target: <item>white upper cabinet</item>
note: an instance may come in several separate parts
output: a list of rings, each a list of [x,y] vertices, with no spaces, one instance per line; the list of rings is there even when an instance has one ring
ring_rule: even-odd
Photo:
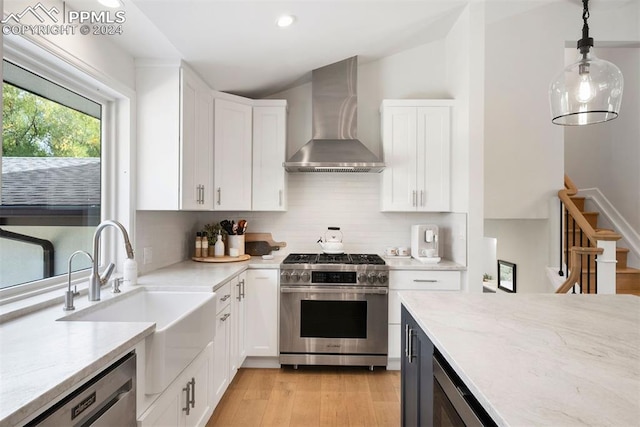
[[[137,208],[143,210],[209,210],[213,208],[212,146],[213,142],[213,99],[209,88],[182,62],[150,62],[137,63],[136,74],[137,100],[137,127],[138,131],[137,148]]]
[[[381,174],[381,211],[404,211],[445,212],[450,210],[450,147],[451,109],[454,101],[448,100],[384,100],[381,107],[381,115],[383,150],[385,168]]]
[[[252,182],[252,105],[225,99],[214,98],[214,209],[228,211],[251,210]]]
[[[187,68],[182,68],[182,110],[181,121],[182,125],[181,164],[181,180],[180,191],[181,209],[188,210],[213,210],[213,98],[207,86],[203,83]]]
[[[287,105],[285,100],[262,100],[256,102],[253,108],[253,163],[252,186],[252,209],[256,211],[286,211],[286,174],[283,164],[286,154],[286,127]]]

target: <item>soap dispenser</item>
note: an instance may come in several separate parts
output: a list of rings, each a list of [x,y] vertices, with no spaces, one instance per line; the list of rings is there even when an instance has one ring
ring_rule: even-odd
[[[214,257],[220,257],[224,256],[225,248],[224,242],[222,240],[222,236],[220,232],[217,236],[217,240],[214,245]]]

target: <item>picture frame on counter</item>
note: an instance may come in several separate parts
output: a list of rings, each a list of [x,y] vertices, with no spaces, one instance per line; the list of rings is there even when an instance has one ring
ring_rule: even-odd
[[[516,264],[507,261],[501,260],[497,260],[498,268],[497,287],[502,290],[508,292],[512,293],[516,293],[516,281],[517,275]]]

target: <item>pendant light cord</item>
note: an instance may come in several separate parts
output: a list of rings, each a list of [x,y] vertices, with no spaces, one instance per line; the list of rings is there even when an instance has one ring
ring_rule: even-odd
[[[588,5],[588,0],[583,0],[583,12],[582,16],[583,20],[582,37],[577,43],[577,47],[582,55],[585,56],[593,45],[593,38],[589,37],[589,29],[587,21],[590,16]]]

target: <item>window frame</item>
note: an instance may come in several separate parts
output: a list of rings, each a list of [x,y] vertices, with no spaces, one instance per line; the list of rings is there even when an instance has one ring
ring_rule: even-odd
[[[116,139],[118,120],[123,120],[117,108],[118,98],[124,98],[117,90],[107,86],[76,64],[78,60],[61,57],[28,40],[4,37],[3,44],[3,58],[29,71],[79,94],[97,103],[102,106],[101,129],[101,204],[100,215],[101,219],[112,218],[117,211],[118,197],[128,197],[130,189],[126,188],[127,195],[116,194],[115,188],[122,188],[117,181],[116,166],[117,158]],[[5,304],[67,287],[67,274],[61,274],[53,277],[8,287],[0,290],[0,307]],[[101,238],[100,257],[100,267],[104,267],[105,254],[115,261],[118,252],[115,247],[118,242],[115,238]],[[81,290],[86,289],[90,268],[71,273],[71,280]],[[128,228],[133,233],[133,227]]]

